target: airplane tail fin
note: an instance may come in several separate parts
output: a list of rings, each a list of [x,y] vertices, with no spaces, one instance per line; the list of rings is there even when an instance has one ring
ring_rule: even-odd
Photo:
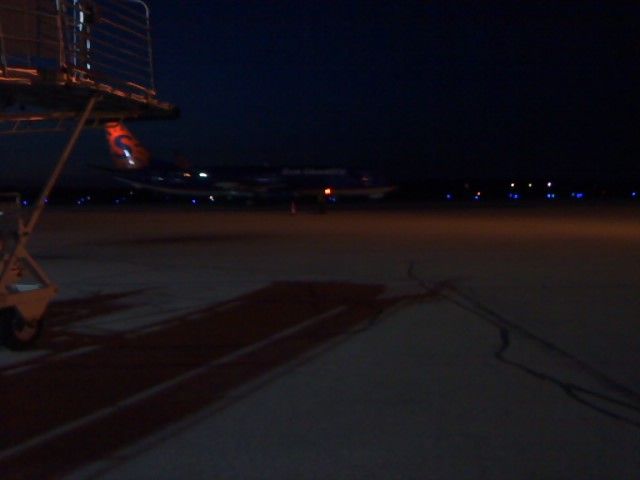
[[[122,122],[110,122],[105,125],[105,131],[110,150],[111,156],[116,168],[120,170],[139,170],[148,167],[151,156],[149,152],[132,134]]]

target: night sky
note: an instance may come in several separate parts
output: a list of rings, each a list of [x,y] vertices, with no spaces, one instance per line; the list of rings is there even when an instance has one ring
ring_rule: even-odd
[[[129,125],[156,154],[170,158],[172,149],[178,149],[196,165],[271,164],[364,166],[381,169],[395,179],[555,177],[610,180],[640,178],[640,2],[634,1],[375,1],[213,1],[183,2],[151,0],[158,96],[180,106],[180,120]],[[18,182],[42,174],[62,147],[63,135],[47,135],[0,139],[9,162],[0,162],[2,179]],[[106,182],[102,174],[87,169],[86,163],[110,164],[100,130],[85,133],[65,175],[67,183]]]

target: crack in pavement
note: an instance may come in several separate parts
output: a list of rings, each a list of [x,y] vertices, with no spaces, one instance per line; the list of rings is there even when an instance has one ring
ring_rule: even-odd
[[[533,333],[522,326],[506,318],[455,286],[451,280],[433,283],[422,280],[415,272],[415,262],[410,262],[406,275],[427,291],[432,291],[437,287],[443,299],[447,300],[498,329],[501,343],[493,355],[499,362],[517,369],[538,380],[548,382],[558,387],[571,399],[595,411],[608,417],[640,429],[640,420],[633,418],[632,414],[640,415],[640,393],[629,387],[613,379],[603,372],[553,343]],[[512,338],[514,333],[569,361],[575,366],[602,385],[625,398],[625,400],[567,381],[523,363],[507,358],[507,354],[512,344]],[[626,413],[612,410],[615,408],[626,409]]]

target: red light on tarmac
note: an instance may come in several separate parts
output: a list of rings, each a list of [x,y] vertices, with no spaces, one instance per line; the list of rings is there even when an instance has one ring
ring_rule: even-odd
[[[332,193],[332,189],[330,188],[325,188],[324,190],[324,194],[327,196],[331,195]]]

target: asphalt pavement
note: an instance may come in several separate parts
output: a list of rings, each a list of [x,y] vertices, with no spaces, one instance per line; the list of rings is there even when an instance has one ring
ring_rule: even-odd
[[[132,208],[52,209],[46,212],[29,248],[61,289],[48,311],[45,331],[35,350],[17,353],[0,348],[0,469],[3,478],[142,479],[208,478],[329,479],[413,478],[418,479],[636,479],[640,470],[640,295],[640,210],[633,206],[438,207],[338,210],[325,214],[203,208]]]

